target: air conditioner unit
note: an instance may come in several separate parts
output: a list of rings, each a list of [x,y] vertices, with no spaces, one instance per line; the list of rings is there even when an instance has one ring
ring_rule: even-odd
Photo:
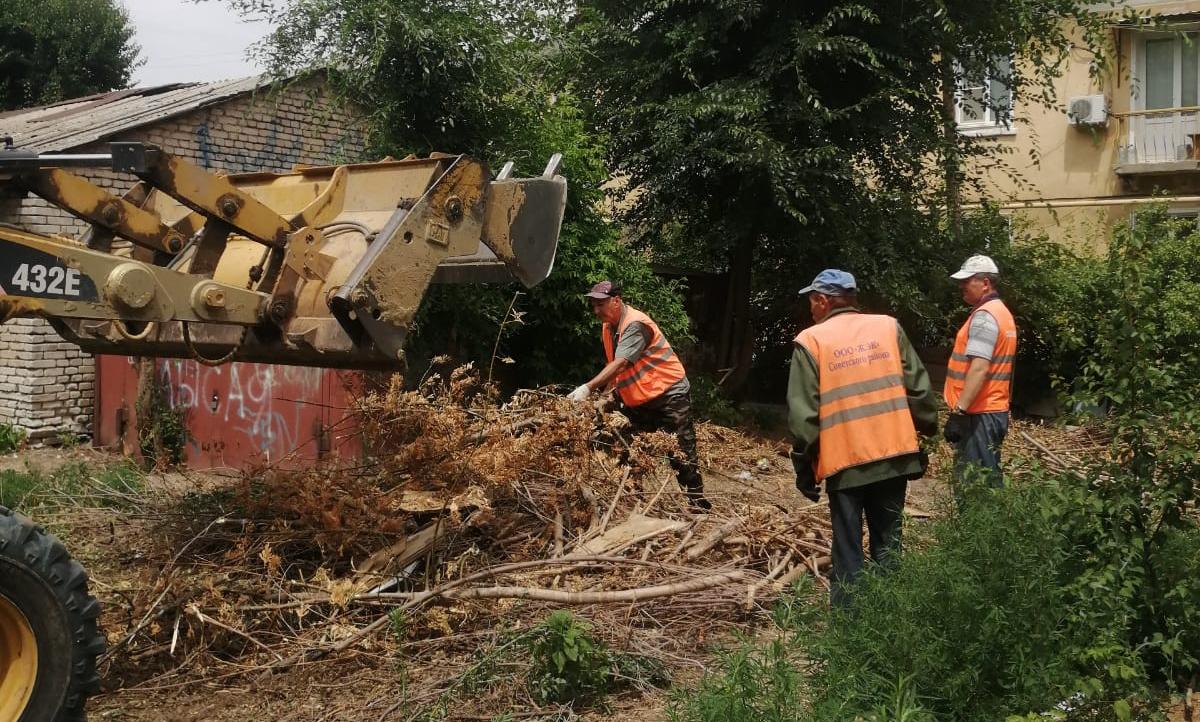
[[[1076,126],[1097,126],[1106,124],[1108,113],[1105,95],[1101,94],[1081,96],[1070,98],[1067,115],[1070,124]]]

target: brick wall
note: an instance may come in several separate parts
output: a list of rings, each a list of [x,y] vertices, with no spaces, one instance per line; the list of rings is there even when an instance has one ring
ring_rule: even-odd
[[[327,164],[363,160],[365,131],[360,117],[333,99],[319,81],[309,81],[278,90],[266,89],[126,132],[111,139],[150,142],[207,168],[236,172],[289,170],[296,164]],[[90,434],[94,401],[95,359],[62,340],[44,320],[18,318],[0,327],[0,421],[25,427],[32,441],[54,443],[62,433]],[[39,198],[0,199],[0,221],[38,232],[76,237],[85,232],[84,224]],[[119,195],[137,179],[103,170],[81,169],[75,172]],[[78,152],[107,152],[106,143],[60,150]]]

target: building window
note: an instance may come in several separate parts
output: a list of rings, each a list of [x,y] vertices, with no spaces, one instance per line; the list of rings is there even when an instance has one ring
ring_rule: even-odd
[[[1134,35],[1131,92],[1131,112],[1123,128],[1124,138],[1120,151],[1125,162],[1153,163],[1200,159],[1200,115],[1196,112],[1200,101],[1200,33],[1189,32],[1178,34],[1156,33],[1138,33]]]
[[[986,67],[968,71],[960,69],[956,108],[956,121],[960,131],[985,130],[1006,130],[1011,128],[1013,104],[1011,88],[1012,78],[1012,60],[1008,57],[997,57],[988,62]]]
[[[1192,225],[1198,230],[1200,230],[1200,209],[1194,208],[1176,208],[1169,208],[1167,213],[1170,218],[1188,221]]]
[[[1137,107],[1144,110],[1153,110],[1196,106],[1200,95],[1200,51],[1196,43],[1200,40],[1197,33],[1191,32],[1182,37],[1175,35],[1150,35],[1143,40],[1141,58],[1141,75],[1133,85],[1135,92],[1140,88],[1142,97]]]

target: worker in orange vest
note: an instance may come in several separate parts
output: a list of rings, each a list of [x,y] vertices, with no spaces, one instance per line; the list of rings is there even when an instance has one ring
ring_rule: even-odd
[[[576,388],[568,397],[575,401],[583,401],[596,392],[615,391],[622,404],[622,411],[638,431],[668,431],[676,435],[682,456],[672,456],[670,463],[690,504],[704,511],[712,507],[703,492],[703,480],[700,474],[691,406],[690,385],[683,365],[654,321],[646,314],[624,303],[620,286],[609,281],[601,281],[587,295],[593,312],[602,323],[601,336],[607,364],[594,378]]]
[[[827,489],[832,523],[832,602],[839,607],[849,602],[849,588],[861,572],[864,563],[862,526],[866,516],[872,560],[886,567],[900,548],[901,517],[909,480],[922,477],[928,460],[921,448],[918,435],[931,436],[937,432],[937,409],[927,372],[895,317],[865,314],[857,309],[857,283],[851,274],[834,268],[823,271],[800,294],[807,294],[814,324],[796,335],[788,387],[789,424],[794,440],[792,456],[798,490],[813,502],[819,501],[821,483]]]
[[[1008,430],[1012,380],[1017,347],[1017,328],[1012,314],[997,293],[999,269],[989,256],[975,255],[966,260],[959,271],[951,275],[959,284],[963,299],[973,309],[958,333],[948,365],[943,394],[950,411],[943,435],[955,448],[954,478],[959,484],[972,478],[979,478],[980,471],[971,467],[981,467],[985,479],[992,488],[1004,486],[999,451]]]

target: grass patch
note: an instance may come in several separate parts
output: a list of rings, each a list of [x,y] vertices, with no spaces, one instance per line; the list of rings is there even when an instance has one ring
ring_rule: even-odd
[[[50,471],[44,471],[27,465],[24,469],[0,471],[0,505],[23,511],[39,508],[75,506],[79,507],[128,508],[134,506],[145,490],[145,476],[138,468],[127,462],[97,465],[84,462],[70,462]]]
[[[6,469],[0,472],[0,506],[16,509],[23,508],[26,502],[36,491],[44,486],[44,478],[41,473],[31,469],[21,470]]]
[[[12,453],[23,447],[27,438],[26,432],[23,428],[7,423],[0,423],[0,454],[5,454]]]

